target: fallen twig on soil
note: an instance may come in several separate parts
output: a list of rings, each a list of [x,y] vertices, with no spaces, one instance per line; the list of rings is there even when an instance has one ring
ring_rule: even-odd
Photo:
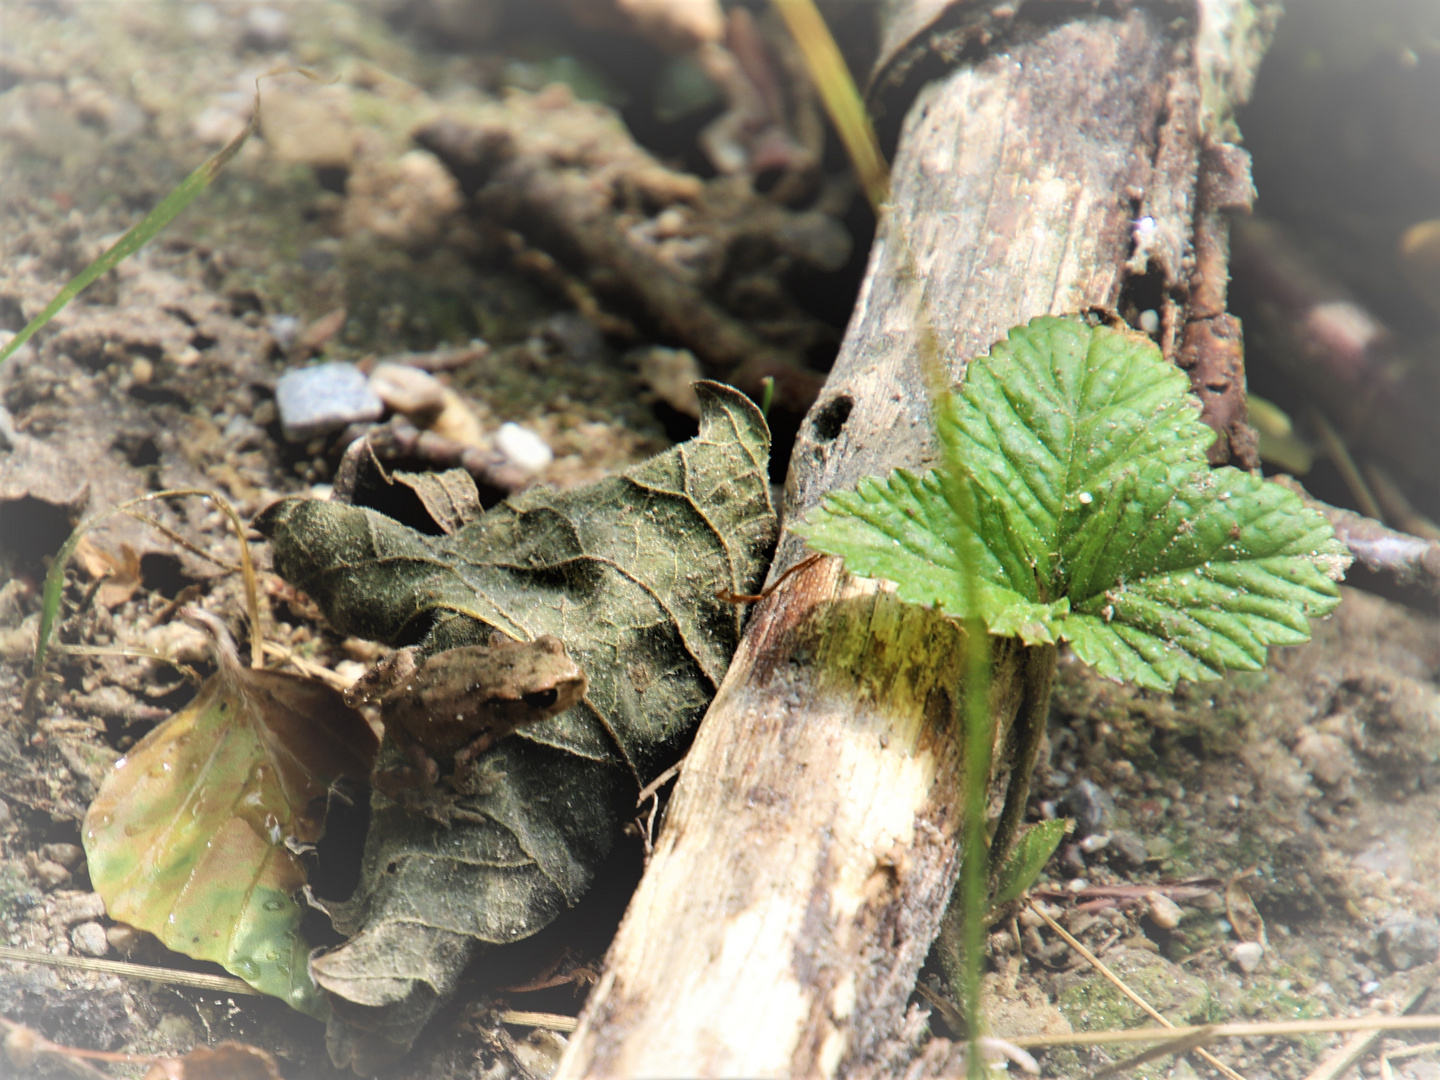
[[[1279,475],[1275,480],[1300,495],[1307,505],[1317,510],[1329,520],[1337,536],[1366,569],[1394,577],[1400,584],[1420,586],[1435,594],[1440,594],[1440,542],[1424,539],[1391,529],[1375,520],[1349,510],[1334,507],[1313,498],[1297,480]]]

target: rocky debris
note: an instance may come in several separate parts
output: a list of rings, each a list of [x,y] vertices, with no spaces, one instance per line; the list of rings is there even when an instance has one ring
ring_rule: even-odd
[[[1117,947],[1105,955],[1105,962],[1126,984],[1175,1024],[1184,1024],[1208,1019],[1211,1002],[1210,990],[1202,979],[1156,953],[1141,948]],[[1103,1030],[1127,1027],[1140,1022],[1150,1022],[1143,1011],[1095,970],[1087,966],[1058,976],[1056,1004],[1060,1011],[1077,1030]]]
[[[1394,970],[1405,971],[1433,961],[1440,950],[1440,923],[1433,919],[1419,918],[1408,913],[1393,915],[1383,923],[1378,934],[1378,942],[1385,960]]]
[[[1063,813],[1074,818],[1076,823],[1076,836],[1081,839],[1094,834],[1104,833],[1109,829],[1114,817],[1115,805],[1112,796],[1091,780],[1083,778],[1072,784],[1059,803],[1059,809]]]
[[[40,858],[52,861],[72,870],[77,866],[84,857],[83,849],[78,845],[70,843],[50,843],[42,846],[39,850]]]
[[[699,415],[699,401],[693,383],[705,376],[698,360],[690,350],[653,346],[628,354],[626,359],[635,363],[642,381],[647,384],[656,397],[680,413],[696,419]]]
[[[75,926],[70,933],[70,940],[75,950],[83,955],[99,958],[107,955],[110,946],[104,929],[98,922],[88,921]]]
[[[1106,848],[1107,857],[1112,864],[1128,868],[1138,868],[1144,865],[1148,856],[1145,841],[1133,832],[1122,829],[1116,829],[1109,834],[1110,841]]]
[[[1240,942],[1231,946],[1229,950],[1230,959],[1243,974],[1251,974],[1256,970],[1265,952],[1265,948],[1260,942]]]
[[[371,387],[388,408],[402,415],[421,428],[429,427],[441,413],[446,403],[446,388],[435,376],[410,365],[383,361],[373,368],[369,377]]]
[[[358,367],[350,363],[332,362],[287,371],[276,383],[276,402],[284,436],[292,442],[302,442],[340,430],[353,423],[378,420],[384,411],[384,405]]]
[[[92,922],[101,918],[106,914],[103,899],[96,892],[56,894],[51,917],[60,928],[68,928],[82,922]]]
[[[1147,912],[1153,922],[1163,930],[1172,930],[1179,926],[1183,918],[1183,911],[1173,900],[1159,892],[1150,892],[1145,898]]]
[[[506,421],[498,430],[495,437],[495,445],[510,466],[524,473],[533,473],[541,471],[553,461],[553,453],[545,442],[538,434],[516,423]]]

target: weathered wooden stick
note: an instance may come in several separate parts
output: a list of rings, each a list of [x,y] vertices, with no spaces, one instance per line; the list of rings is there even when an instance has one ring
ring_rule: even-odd
[[[954,706],[963,664],[964,633],[934,613],[901,605],[874,583],[850,578],[829,558],[797,572],[761,603],[686,761],[653,856],[556,1076],[855,1076],[887,1073],[906,1052],[897,1039],[918,970],[931,944],[957,872],[961,806]],[[1139,6],[1112,18],[1092,14],[1031,24],[1022,15],[988,54],[926,87],[908,112],[893,169],[893,195],[839,359],[797,442],[784,504],[792,521],[830,489],[901,466],[924,467],[932,458],[928,402],[917,344],[924,326],[934,327],[946,376],[958,381],[966,361],[1036,314],[1117,308],[1127,278],[1137,204],[1151,187],[1163,124],[1170,151],[1184,134],[1195,162],[1202,130],[1193,91],[1188,124],[1174,119],[1175,87],[1198,82],[1189,48],[1195,28]],[[1159,224],[1172,239],[1174,290],[1183,297],[1196,204],[1193,166],[1186,196],[1184,169],[1167,172]],[[1020,700],[1022,653],[1016,643],[993,641],[992,702],[999,746]],[[804,557],[803,544],[785,536],[770,580]],[[1171,331],[1172,354],[1186,315],[1181,304]]]

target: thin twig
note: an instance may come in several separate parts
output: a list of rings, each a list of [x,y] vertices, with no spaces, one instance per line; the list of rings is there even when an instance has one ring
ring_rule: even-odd
[[[1016,1045],[1028,1049],[1046,1049],[1060,1047],[1163,1042],[1205,1030],[1211,1031],[1211,1038],[1286,1037],[1335,1033],[1433,1030],[1440,1031],[1440,1015],[1428,1014],[1407,1017],[1380,1016],[1310,1020],[1176,1026],[1093,1032],[1076,1032],[1060,1035],[1017,1037],[1010,1040]]]
[[[1440,543],[1394,530],[1371,518],[1315,500],[1293,477],[1277,476],[1272,479],[1298,494],[1307,506],[1320,512],[1332,525],[1337,537],[1368,570],[1393,576],[1401,585],[1420,585],[1432,593],[1440,594]]]
[[[264,651],[271,656],[289,663],[304,675],[324,682],[337,690],[344,691],[354,682],[321,665],[298,656],[294,651],[278,643],[265,640],[263,644]]]
[[[1178,1030],[1176,1026],[1130,988],[1096,956],[1061,926],[1033,900],[1029,906],[1064,940],[1109,981],[1154,1019],[1167,1028]],[[1195,1053],[1231,1080],[1245,1080],[1240,1074],[1203,1049],[1196,1048]]]
[[[112,1080],[110,1075],[66,1052],[67,1048],[51,1042],[32,1029],[0,1016],[0,1033],[5,1036],[4,1041],[8,1049],[13,1040],[29,1044],[26,1048],[38,1056],[44,1054],[46,1058],[72,1075],[85,1080]]]
[[[498,1015],[501,1022],[518,1026],[534,1027],[563,1032],[574,1032],[578,1027],[578,1018],[560,1014],[515,1010],[501,1010]]]
[[[178,546],[230,573],[242,573],[241,564],[228,562],[205,550],[156,518],[132,509],[126,514],[134,519],[153,528]]]
[[[683,757],[660,774],[642,789],[637,799],[636,808],[641,807],[647,800],[656,796],[660,788],[678,775],[682,769],[685,760]]]
[[[786,579],[812,565],[822,558],[823,554],[815,553],[788,569],[771,585],[758,594],[739,594],[726,590],[716,590],[715,597],[729,604],[750,604],[757,603],[767,598],[775,592]]]
[[[1305,1080],[1335,1080],[1363,1057],[1380,1037],[1382,1030],[1392,1030],[1388,1028],[1373,1027],[1356,1029],[1359,1033],[1344,1043],[1338,1050],[1319,1065],[1307,1076]],[[1417,972],[1401,997],[1399,1012],[1403,1014],[1414,1008],[1434,983],[1437,968],[1433,965],[1428,965]]]
[[[91,971],[167,984],[225,993],[257,996],[261,993],[241,980],[229,977],[115,961],[58,955],[18,948],[0,946],[0,960],[4,960]]]
[[[1179,1055],[1195,1050],[1213,1037],[1213,1025],[1206,1026],[1191,1034],[1184,1035],[1153,1047],[1122,1061],[1113,1063],[1092,1074],[1089,1080],[1102,1080],[1120,1074],[1147,1062],[1171,1055]]]

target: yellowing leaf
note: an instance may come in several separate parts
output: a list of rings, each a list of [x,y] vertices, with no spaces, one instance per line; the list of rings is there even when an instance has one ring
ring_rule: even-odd
[[[187,707],[157,727],[116,764],[87,813],[82,830],[92,881],[111,917],[152,933],[174,951],[218,963],[262,992],[282,998],[300,1011],[323,1016],[326,1004],[306,971],[308,947],[296,932],[303,913],[293,896],[305,883],[305,870],[294,849],[322,836],[327,793],[340,777],[368,778],[377,742],[366,721],[322,683],[287,674],[244,668],[217,619],[196,616],[217,638],[218,669]]]

